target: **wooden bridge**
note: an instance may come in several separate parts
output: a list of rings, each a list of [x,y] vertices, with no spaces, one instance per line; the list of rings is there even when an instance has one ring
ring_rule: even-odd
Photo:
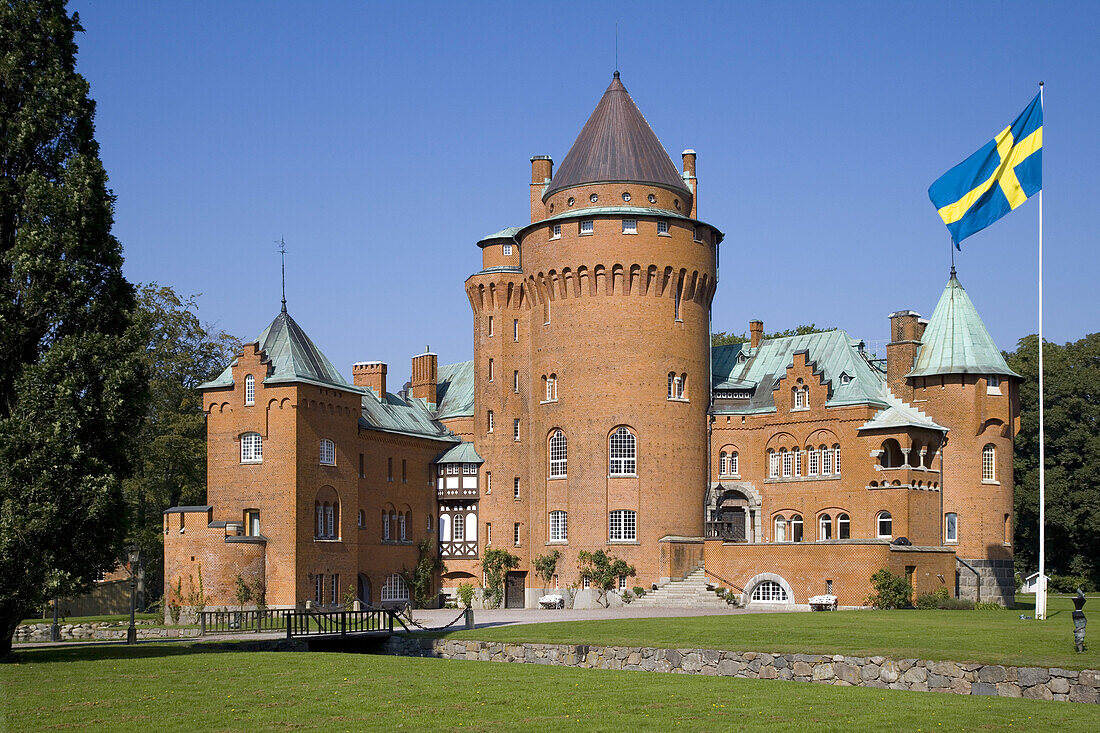
[[[394,610],[381,608],[369,608],[357,611],[335,610],[307,610],[285,609],[199,611],[200,636],[209,634],[285,632],[287,639],[304,637],[391,636],[395,630],[395,623],[408,630]]]

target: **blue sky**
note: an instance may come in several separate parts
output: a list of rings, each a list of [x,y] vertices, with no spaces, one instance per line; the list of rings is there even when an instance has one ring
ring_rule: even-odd
[[[1097,330],[1097,238],[1100,5],[1093,3],[640,3],[72,2],[84,26],[77,65],[97,102],[97,137],[117,202],[115,231],[125,247],[127,277],[136,282],[155,281],[199,297],[201,318],[247,340],[256,336],[279,311],[279,261],[274,242],[286,238],[288,309],[346,377],[354,360],[385,359],[395,386],[409,377],[409,358],[429,344],[444,363],[471,358],[473,325],[462,281],[481,266],[476,240],[505,226],[527,223],[530,156],[548,153],[559,164],[612,77],[617,21],[621,78],[676,163],[684,147],[699,151],[699,217],[725,231],[714,329],[741,332],[754,317],[772,331],[805,323],[840,327],[878,347],[888,338],[888,313],[908,307],[929,316],[947,280],[950,237],[925,194],[932,181],[1011,123],[1045,80],[1045,332],[1060,343]],[[1033,200],[965,243],[957,258],[958,274],[1002,349],[1036,330],[1037,201]]]

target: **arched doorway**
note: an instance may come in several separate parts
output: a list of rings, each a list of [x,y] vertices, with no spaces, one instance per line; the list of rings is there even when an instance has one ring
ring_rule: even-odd
[[[369,606],[371,603],[371,586],[369,578],[363,574],[359,574],[357,580],[357,596],[359,601],[364,605]]]
[[[750,509],[751,503],[748,497],[743,493],[735,489],[726,489],[719,494],[716,501],[707,518],[707,536],[721,539],[728,542],[744,542],[749,541],[752,534]]]

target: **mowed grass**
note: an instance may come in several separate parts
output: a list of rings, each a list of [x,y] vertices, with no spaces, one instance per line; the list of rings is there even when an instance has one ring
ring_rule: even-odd
[[[17,651],[13,664],[0,665],[2,728],[9,731],[74,730],[146,731],[153,730],[314,730],[353,731],[403,728],[417,730],[553,730],[569,726],[584,730],[763,730],[1004,731],[1021,729],[1083,731],[1100,730],[1100,706],[1055,702],[851,688],[804,683],[495,663],[435,660],[353,654],[220,652],[193,645],[152,644],[138,647],[112,646]]]
[[[1016,610],[984,611],[878,611],[866,610],[812,613],[770,613],[678,618],[625,619],[516,625],[451,632],[447,638],[516,643],[527,642],[675,648],[704,648],[739,651],[753,651],[909,658],[1026,666],[1044,666],[1071,669],[1100,669],[1100,632],[1096,632],[1089,650],[1079,655],[1073,647],[1072,603],[1065,597],[1050,598],[1047,621],[1021,620],[1019,614],[1034,615],[1025,599]],[[1093,600],[1096,615],[1100,618],[1100,600]]]

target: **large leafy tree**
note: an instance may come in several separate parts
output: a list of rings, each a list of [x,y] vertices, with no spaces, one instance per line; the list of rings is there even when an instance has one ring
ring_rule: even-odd
[[[201,397],[195,387],[215,376],[239,350],[240,340],[202,324],[197,315],[194,297],[181,298],[170,287],[154,284],[139,288],[133,325],[143,341],[145,366],[150,379],[147,412],[134,447],[133,472],[124,482],[123,489],[131,522],[127,540],[143,550],[147,600],[160,594],[162,587],[163,550],[162,511],[171,506],[204,504],[206,499],[206,430]]]
[[[1100,583],[1100,512],[1100,332],[1064,345],[1044,343],[1044,374],[1046,454],[1046,532],[1048,573],[1083,576],[1094,584]],[[1010,367],[1026,378],[1020,389],[1020,430],[1015,441],[1015,553],[1017,570],[1034,572],[1038,563],[1038,486],[1039,472],[1038,429],[1038,338],[1033,335],[1021,339],[1015,352],[1005,354]]]
[[[93,134],[94,103],[88,96],[88,82],[75,71],[77,16],[69,16],[61,0],[0,2],[0,490],[0,657],[8,654],[17,621],[52,595],[79,593],[118,561],[123,531],[122,479],[128,470],[131,441],[144,413],[145,371],[132,321],[133,287],[123,278],[121,245],[112,235],[113,201]]]
[[[832,330],[828,328],[820,328],[813,323],[807,325],[801,325],[792,329],[762,334],[765,339],[777,338],[817,333]],[[739,334],[721,331],[711,333],[711,346],[720,346],[750,342],[750,335],[745,332]]]

